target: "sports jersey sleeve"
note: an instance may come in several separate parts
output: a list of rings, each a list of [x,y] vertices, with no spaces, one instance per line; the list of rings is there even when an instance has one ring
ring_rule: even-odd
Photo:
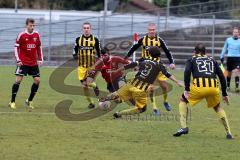
[[[215,66],[215,70],[217,75],[219,79],[221,84],[222,96],[228,96],[227,91],[226,92],[227,87],[226,80],[222,71],[217,62],[215,60],[214,64]]]
[[[187,60],[185,69],[184,74],[184,79],[185,89],[186,91],[190,91],[190,83],[191,79],[192,65],[191,59]]]
[[[161,43],[161,47],[165,53],[168,59],[170,64],[175,62],[174,61],[174,60],[171,52],[168,48],[165,42],[162,38],[159,37],[160,43]]]
[[[98,59],[94,65],[95,70],[101,70],[103,65],[104,65],[103,61],[100,59]]]
[[[159,66],[160,70],[162,73],[163,74],[168,78],[172,76],[167,70],[165,66],[161,63],[159,63]]]
[[[42,46],[40,36],[39,34],[38,37],[37,50],[38,60],[41,61],[43,61],[43,59]]]
[[[223,46],[221,54],[220,56],[220,59],[224,58],[224,56],[227,52],[228,43],[228,39],[227,38],[224,44],[224,48]]]
[[[76,38],[74,47],[73,52],[72,54],[74,59],[77,59],[78,57],[78,52],[79,46],[78,42],[80,38],[79,36],[78,38]]]
[[[133,68],[137,66],[138,66],[139,63],[136,61],[137,62],[133,62],[124,66],[124,68],[125,70]]]
[[[98,58],[100,58],[100,51],[101,53],[100,43],[99,39],[95,37],[95,47]]]
[[[143,38],[140,38],[137,43],[132,46],[128,52],[126,58],[130,57],[134,52],[135,51],[141,46],[142,46],[143,42],[142,44],[143,41]]]
[[[15,54],[14,55],[17,62],[20,62],[21,61],[19,57],[20,49],[20,47],[22,39],[21,36],[22,38],[22,33],[21,33],[17,36],[16,41],[14,48]]]
[[[117,63],[124,64],[129,64],[129,61],[128,60],[123,58],[119,56],[113,56],[111,57],[112,61],[113,61]]]

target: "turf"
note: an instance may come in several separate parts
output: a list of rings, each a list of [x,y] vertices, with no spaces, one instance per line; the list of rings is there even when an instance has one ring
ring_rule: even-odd
[[[14,67],[5,67],[1,66],[0,72],[0,160],[44,160],[48,159],[55,160],[77,160],[82,159],[86,160],[139,159],[145,159],[158,160],[162,159],[175,160],[196,160],[209,159],[213,160],[226,159],[239,159],[240,136],[239,135],[240,130],[239,126],[240,122],[239,116],[240,112],[239,103],[239,95],[234,94],[230,94],[231,102],[230,106],[223,105],[228,116],[235,140],[226,140],[224,130],[218,121],[216,114],[212,110],[205,107],[206,103],[204,102],[191,109],[190,134],[177,138],[171,135],[179,128],[178,115],[178,101],[183,89],[175,86],[169,94],[169,101],[172,106],[172,112],[166,112],[162,104],[162,96],[157,98],[159,107],[162,113],[162,118],[151,116],[151,107],[148,107],[148,111],[139,117],[126,117],[121,120],[112,120],[112,114],[114,111],[129,107],[125,104],[118,105],[117,108],[103,116],[87,121],[63,121],[57,118],[54,111],[55,105],[62,100],[71,98],[74,102],[70,109],[74,113],[78,113],[88,111],[87,106],[87,102],[82,96],[76,95],[67,95],[56,92],[49,85],[49,77],[55,68],[42,67],[41,71],[41,86],[34,102],[36,109],[30,113],[25,110],[24,105],[24,101],[28,96],[32,81],[31,77],[26,77],[20,87],[16,102],[17,106],[17,111],[12,111],[7,106],[10,98],[11,86],[14,81]],[[68,77],[65,82],[67,84],[80,85],[76,78],[76,71],[73,71]],[[106,86],[100,76],[96,81],[103,91]],[[180,79],[183,78],[181,70],[172,72]]]

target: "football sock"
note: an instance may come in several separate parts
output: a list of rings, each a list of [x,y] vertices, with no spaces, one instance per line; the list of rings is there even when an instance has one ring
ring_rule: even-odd
[[[90,98],[88,88],[84,88],[84,94],[86,98],[86,100],[90,103],[94,104],[93,100]]]
[[[180,101],[179,106],[180,119],[180,123],[182,128],[186,128],[187,126],[187,104],[184,102]]]
[[[20,83],[15,82],[12,87],[12,93],[11,102],[15,102],[15,100],[20,84]]]
[[[156,99],[154,95],[154,92],[150,92],[149,97],[150,95],[150,100],[152,104],[153,109],[157,109],[156,103]]]
[[[163,96],[163,102],[167,102],[167,95],[168,97],[167,93],[164,93]]]
[[[90,103],[94,104],[93,100],[88,96],[86,96],[87,101]]]
[[[230,88],[230,85],[231,77],[227,77],[226,80],[227,78],[227,87]]]
[[[239,76],[236,76],[235,78],[235,82],[236,88],[239,88]]]
[[[97,86],[95,82],[90,83],[88,86],[94,88],[98,87]]]
[[[136,107],[133,108],[124,110],[119,112],[120,115],[131,115],[140,113],[140,110]]]
[[[220,121],[223,125],[225,129],[227,134],[231,134],[231,133],[228,121],[225,111],[222,109],[218,112],[217,113],[217,114],[220,119]]]
[[[31,88],[31,92],[29,97],[28,100],[28,101],[32,101],[35,95],[36,94],[39,87],[39,84],[37,84],[33,83]]]

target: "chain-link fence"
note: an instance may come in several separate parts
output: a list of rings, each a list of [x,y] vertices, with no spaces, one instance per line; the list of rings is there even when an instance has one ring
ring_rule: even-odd
[[[147,32],[147,25],[150,21],[156,23],[160,35],[165,39],[167,44],[174,54],[174,57],[179,58],[179,63],[182,63],[184,58],[187,55],[192,53],[193,47],[197,42],[204,42],[209,49],[208,52],[217,58],[225,39],[231,32],[231,28],[234,26],[238,26],[239,20],[232,18],[238,14],[240,10],[234,6],[234,2],[220,0],[225,7],[221,10],[219,6],[212,2],[207,4],[203,3],[178,7],[170,7],[168,12],[163,9],[159,10],[154,10],[135,13],[117,14],[108,13],[105,17],[103,13],[94,12],[60,11],[20,11],[17,13],[11,12],[8,10],[1,11],[0,18],[0,59],[8,59],[12,57],[13,48],[17,34],[24,29],[24,22],[27,17],[35,17],[37,25],[36,29],[40,32],[44,51],[44,59],[50,61],[60,61],[71,57],[73,45],[76,37],[80,35],[83,22],[87,21],[91,23],[93,27],[93,34],[99,37],[102,43],[102,46],[106,46],[116,53],[125,54],[132,44],[132,36],[135,32],[141,35]],[[189,14],[181,15],[181,10],[190,8],[194,11],[197,7],[199,9],[198,14],[189,11]],[[216,7],[209,13],[205,13],[206,7],[210,7],[211,5]],[[221,15],[229,15],[226,17]]]

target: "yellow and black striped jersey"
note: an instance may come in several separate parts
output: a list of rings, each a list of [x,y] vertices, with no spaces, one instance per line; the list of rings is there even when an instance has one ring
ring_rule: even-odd
[[[226,90],[226,82],[222,71],[217,62],[211,57],[206,56],[208,55],[204,55],[196,54],[191,58],[187,60],[184,73],[184,76],[185,90],[189,91],[190,89],[191,73],[193,78],[193,83],[196,84],[197,87],[218,87],[218,83],[217,76],[218,76],[220,81],[222,90],[222,94],[225,96],[227,95]]]
[[[165,67],[159,60],[152,58],[143,58],[138,61],[134,62],[133,62],[123,67],[126,69],[135,68],[133,67],[139,66],[139,69],[134,79],[129,82],[134,86],[139,89],[145,90],[146,91],[148,89],[149,85],[154,83],[155,80],[161,71],[167,78],[171,77],[171,74],[167,71]]]
[[[175,62],[174,61],[174,60],[170,51],[166,45],[164,40],[159,36],[157,35],[154,37],[150,37],[147,35],[143,36],[145,37],[140,38],[136,44],[134,44],[128,52],[127,55],[127,57],[130,57],[133,53],[135,51],[141,46],[142,48],[141,57],[144,58],[149,58],[150,56],[146,50],[150,47],[155,46],[156,46],[160,48],[162,48],[166,55],[168,59],[170,64]]]
[[[87,37],[83,35],[80,35],[82,36],[76,38],[75,46],[74,49],[73,56],[78,59],[78,66],[86,67],[87,68],[93,66],[96,60],[96,55],[99,59],[100,55],[100,43],[98,39],[95,36],[91,35]]]

